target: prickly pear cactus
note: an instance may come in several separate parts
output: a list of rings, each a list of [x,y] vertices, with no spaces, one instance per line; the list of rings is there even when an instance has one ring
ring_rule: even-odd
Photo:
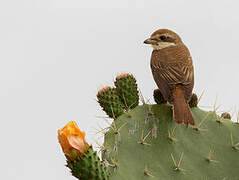
[[[101,150],[102,160],[99,159],[97,154],[93,150],[92,146],[88,145],[84,138],[85,134],[79,130],[75,122],[70,122],[63,128],[58,131],[58,138],[64,153],[67,159],[67,166],[71,169],[72,175],[81,180],[147,180],[151,179],[160,180],[239,180],[239,124],[230,120],[231,117],[229,113],[224,113],[220,116],[214,111],[204,111],[197,107],[198,101],[196,94],[193,95],[189,103],[195,120],[195,126],[188,126],[181,124],[177,124],[172,117],[172,107],[167,104],[159,90],[155,90],[153,95],[156,104],[152,105],[143,103],[142,105],[138,105],[139,99],[137,86],[135,78],[129,73],[118,75],[115,82],[115,87],[105,87],[98,92],[97,97],[99,104],[109,117],[114,119],[104,137],[104,143]]]
[[[219,117],[214,111],[208,112],[204,111],[197,107],[198,100],[195,94],[192,97],[190,103],[195,120],[196,126],[187,126],[174,122],[172,118],[172,109],[170,105],[166,104],[162,97],[155,92],[154,95],[155,101],[159,103],[155,105],[144,104],[129,110],[114,120],[108,131],[105,135],[104,142],[104,150],[102,154],[103,159],[107,160],[111,173],[110,180],[142,180],[146,179],[169,180],[203,180],[207,179],[214,180],[230,180],[239,179],[239,124],[223,118],[226,116]]]

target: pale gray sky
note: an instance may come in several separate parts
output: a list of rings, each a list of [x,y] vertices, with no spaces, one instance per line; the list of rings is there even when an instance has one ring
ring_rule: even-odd
[[[111,85],[115,75],[121,72],[130,72],[135,74],[140,88],[145,98],[152,100],[152,91],[156,87],[150,71],[149,62],[152,49],[142,43],[155,30],[162,28],[168,28],[177,32],[191,51],[195,68],[195,93],[200,94],[205,90],[203,98],[200,104],[204,106],[212,106],[217,96],[218,102],[221,106],[220,110],[232,111],[239,110],[239,88],[238,81],[239,73],[238,69],[239,65],[239,20],[238,1],[228,0],[202,0],[198,1],[188,0],[84,0],[9,0],[0,2],[0,115],[1,123],[0,140],[1,144],[0,157],[0,179],[9,180],[40,180],[44,179],[67,180],[74,179],[64,165],[65,159],[57,141],[57,129],[61,128],[70,120],[75,120],[83,131],[87,132],[87,141],[93,144],[100,135],[95,135],[98,125],[105,126],[104,120],[95,117],[105,115],[95,100],[96,91],[103,85]]]

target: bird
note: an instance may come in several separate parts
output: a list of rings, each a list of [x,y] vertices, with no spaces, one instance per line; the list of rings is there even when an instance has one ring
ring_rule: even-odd
[[[173,119],[179,124],[194,125],[195,123],[194,118],[188,103],[189,103],[191,97],[194,84],[194,70],[192,58],[188,49],[178,34],[168,29],[159,29],[152,33],[150,37],[143,42],[146,44],[150,44],[153,48],[150,64],[153,76],[154,79],[157,85],[165,100],[171,104],[173,108]]]

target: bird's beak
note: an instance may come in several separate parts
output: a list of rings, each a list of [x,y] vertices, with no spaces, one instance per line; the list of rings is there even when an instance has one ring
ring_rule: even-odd
[[[146,44],[150,44],[154,45],[158,43],[156,41],[151,39],[152,38],[149,38],[145,40],[144,43]]]

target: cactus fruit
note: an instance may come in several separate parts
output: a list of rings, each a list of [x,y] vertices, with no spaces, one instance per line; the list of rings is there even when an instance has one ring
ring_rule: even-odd
[[[158,104],[160,104],[167,103],[167,102],[164,98],[162,94],[159,89],[155,89],[153,93],[154,101]]]
[[[116,81],[114,83],[116,87],[116,91],[118,92],[119,98],[120,98],[122,103],[124,104],[125,108],[125,109],[129,109],[133,108],[137,106],[139,102],[138,90],[137,87],[136,80],[133,76],[133,75],[126,73],[122,73],[124,74],[121,74],[116,77]]]
[[[221,118],[228,119],[232,120],[231,119],[231,115],[227,112],[225,112],[221,114]]]
[[[127,111],[137,106],[139,102],[139,98],[136,80],[132,75],[128,73],[123,73],[125,74],[121,74],[116,77],[116,81],[114,83],[116,87],[116,88],[111,87],[107,86],[98,91],[97,98],[100,105],[109,117],[113,118],[114,119],[121,115],[125,110]]]
[[[194,93],[193,93],[189,102],[189,106],[192,107],[190,108],[197,107],[199,99],[198,101],[198,99],[197,95]]]
[[[117,94],[116,88],[112,88],[108,86],[107,86],[98,91],[97,98],[100,105],[106,113],[110,118],[114,118],[114,119],[123,114],[124,110],[123,105],[118,95]]]

